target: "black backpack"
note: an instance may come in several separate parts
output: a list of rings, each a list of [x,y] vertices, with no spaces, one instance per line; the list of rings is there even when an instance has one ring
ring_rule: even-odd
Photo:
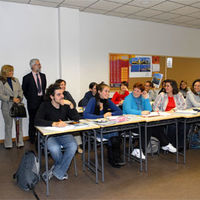
[[[14,179],[16,179],[17,183],[18,186],[22,189],[26,191],[27,191],[31,190],[33,193],[37,200],[39,200],[39,198],[35,192],[35,190],[34,190],[36,185],[39,181],[40,180],[39,173],[39,163],[38,159],[33,151],[27,151],[23,156],[18,169],[16,173],[13,176]]]

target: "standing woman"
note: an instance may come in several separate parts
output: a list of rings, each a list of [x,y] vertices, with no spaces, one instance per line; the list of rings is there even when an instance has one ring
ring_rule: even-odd
[[[13,103],[19,103],[22,101],[23,97],[23,92],[20,84],[17,78],[13,77],[14,71],[14,67],[10,65],[5,65],[1,67],[0,86],[0,93],[1,107],[4,120],[5,124],[5,134],[4,147],[8,149],[12,148],[13,147],[12,140],[12,132],[13,118],[10,117],[9,113]],[[16,146],[20,147],[24,146],[23,140],[22,123],[22,119],[19,119],[19,142]]]
[[[166,111],[173,112],[177,110],[175,109],[182,110],[186,109],[186,105],[185,100],[182,94],[179,92],[177,82],[174,80],[168,79],[164,81],[166,84],[164,92],[161,92],[157,97],[153,105],[153,110],[156,111]],[[175,125],[169,125],[168,128],[168,136],[173,146],[176,146],[176,129]],[[178,143],[180,148],[182,148],[183,147],[184,137],[183,135],[184,131],[182,124],[180,124],[178,128]]]
[[[76,108],[76,104],[75,101],[71,95],[67,90],[66,92],[66,81],[62,79],[59,79],[55,81],[55,84],[58,84],[63,91],[64,98],[65,102],[65,104],[70,106],[71,109]],[[79,153],[83,153],[83,151],[80,146],[82,143],[82,141],[80,135],[76,135],[78,136],[74,136],[75,139],[77,143],[78,147],[78,149],[77,149]]]
[[[87,119],[93,119],[104,118],[117,115],[122,115],[122,113],[121,109],[116,106],[109,98],[110,87],[106,84],[102,83],[98,85],[97,86],[97,92],[95,96],[96,97],[91,98],[88,103],[84,112],[84,118]],[[104,134],[103,137],[107,139],[108,139],[108,161],[111,165],[113,167],[118,168],[122,165],[124,165],[125,164],[121,161],[120,154],[120,141],[119,134],[118,132],[114,132],[112,133]]]
[[[192,86],[191,91],[188,91],[186,98],[186,102],[187,108],[196,107],[200,107],[200,79],[196,79],[193,83]]]

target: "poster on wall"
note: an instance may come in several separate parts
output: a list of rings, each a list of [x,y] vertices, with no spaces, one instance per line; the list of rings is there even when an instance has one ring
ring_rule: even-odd
[[[159,72],[160,70],[160,57],[158,56],[152,56],[152,72]]]
[[[163,74],[159,73],[155,73],[152,78],[152,82],[155,88],[159,88],[163,77]]]
[[[130,60],[129,61],[129,77],[151,77],[152,75],[152,57],[150,56],[131,56]]]
[[[113,87],[120,87],[120,85],[122,81],[127,81],[128,83],[129,77],[129,55],[125,54],[110,54],[110,86]]]

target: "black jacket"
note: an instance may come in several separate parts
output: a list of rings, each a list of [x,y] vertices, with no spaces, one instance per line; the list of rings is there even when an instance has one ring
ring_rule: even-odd
[[[41,97],[38,96],[38,93],[37,86],[34,79],[32,72],[23,77],[22,86],[23,91],[24,95],[27,100],[28,109],[37,109],[39,106],[42,100],[45,93],[46,85],[46,78],[45,74],[41,73],[40,74],[41,81],[42,85],[42,90],[43,96]]]

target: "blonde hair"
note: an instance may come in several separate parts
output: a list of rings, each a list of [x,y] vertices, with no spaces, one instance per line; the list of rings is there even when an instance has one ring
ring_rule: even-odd
[[[8,73],[12,71],[14,71],[14,67],[10,65],[3,65],[1,69],[1,77],[5,79],[8,77]]]

